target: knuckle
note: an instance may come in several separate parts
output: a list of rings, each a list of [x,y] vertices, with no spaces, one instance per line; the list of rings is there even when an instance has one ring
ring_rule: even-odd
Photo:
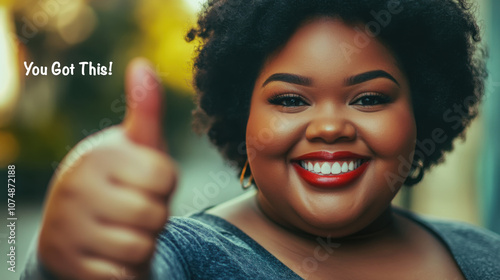
[[[159,202],[153,201],[141,202],[144,203],[143,206],[134,211],[133,218],[135,224],[143,227],[149,230],[156,230],[160,227],[166,222],[167,216],[166,206],[161,205]]]
[[[168,218],[168,212],[166,206],[158,204],[154,206],[155,210],[151,211],[152,222],[151,223],[151,227],[153,230],[157,230],[163,227],[166,222]]]
[[[70,279],[88,279],[105,280],[114,279],[113,275],[117,274],[116,271],[120,271],[120,267],[117,265],[107,263],[98,265],[94,264],[92,265],[81,266],[75,269],[74,273],[76,277]]]
[[[151,154],[151,156],[149,160],[149,171],[152,177],[158,177],[170,171],[171,169],[171,159],[168,157],[162,154],[155,152]]]
[[[138,264],[147,261],[152,254],[154,249],[154,242],[152,238],[148,238],[143,236],[138,236],[127,243],[124,247],[124,255],[128,258],[130,262]]]
[[[177,182],[178,170],[177,166],[176,166],[175,162],[174,162],[170,160],[168,163],[167,169],[166,167],[163,172],[159,174],[160,175],[156,178],[160,178],[159,182],[163,187],[163,189],[162,189],[164,193],[168,193],[172,191],[175,187]]]
[[[148,171],[144,173],[147,174],[148,178],[151,178],[151,187],[153,191],[161,195],[166,195],[174,188],[177,181],[177,168],[173,160],[167,156],[160,155],[151,160],[150,164],[148,166]]]
[[[137,198],[134,204],[131,204],[131,208],[132,206],[133,208],[131,212],[132,219],[137,222],[147,219],[151,212],[151,208],[149,204],[151,204],[144,197],[143,199],[141,194],[141,198]]]

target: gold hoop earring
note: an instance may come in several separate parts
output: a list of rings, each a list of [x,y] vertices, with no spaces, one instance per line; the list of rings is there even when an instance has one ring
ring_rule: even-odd
[[[416,164],[417,165],[413,165],[410,172],[409,177],[414,180],[418,179],[422,174],[423,168],[423,162],[422,160],[418,160]]]
[[[246,184],[244,184],[244,178],[246,171],[247,168],[249,163],[248,158],[242,170],[240,178],[240,183],[242,187],[244,190],[249,188],[252,184],[253,179],[253,175],[251,174]]]

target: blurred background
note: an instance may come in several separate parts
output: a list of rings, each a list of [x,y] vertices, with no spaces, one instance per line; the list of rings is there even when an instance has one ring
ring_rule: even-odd
[[[144,56],[152,61],[165,86],[166,104],[165,118],[171,155],[179,162],[181,172],[180,184],[173,203],[173,214],[182,215],[227,200],[242,193],[238,178],[238,171],[227,166],[212,145],[203,137],[198,136],[191,131],[191,113],[194,93],[191,84],[191,63],[196,45],[184,42],[184,35],[194,22],[204,0],[86,0],[0,0],[0,152],[1,220],[7,222],[7,165],[16,165],[16,263],[16,273],[7,272],[7,228],[0,226],[0,250],[1,254],[0,279],[18,279],[25,262],[27,248],[40,223],[44,196],[52,174],[67,152],[88,135],[120,122],[124,116],[126,105],[123,96],[124,69],[129,60],[137,56]],[[500,234],[500,112],[497,108],[500,104],[500,18],[492,16],[500,13],[500,0],[476,0],[484,41],[489,44],[490,56],[488,64],[490,75],[486,97],[481,113],[468,130],[466,141],[456,140],[454,151],[447,155],[445,162],[428,173],[419,185],[401,192],[395,200],[396,204],[422,214],[463,221],[486,227]],[[49,68],[55,60],[63,66],[88,61],[108,66],[112,61],[112,75],[100,76],[26,75],[24,61]]]

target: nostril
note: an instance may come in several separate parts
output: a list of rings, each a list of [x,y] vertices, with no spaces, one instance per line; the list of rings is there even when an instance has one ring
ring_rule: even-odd
[[[310,141],[322,141],[327,143],[331,143],[341,141],[350,141],[354,139],[356,135],[356,130],[354,126],[349,122],[341,119],[337,120],[328,119],[324,119],[316,120],[309,124],[306,130],[306,138]]]

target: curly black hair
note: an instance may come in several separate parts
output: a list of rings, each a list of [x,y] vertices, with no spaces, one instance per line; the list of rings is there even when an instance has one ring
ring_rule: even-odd
[[[487,75],[484,62],[486,55],[480,44],[480,30],[476,22],[474,6],[465,0],[357,0],[353,1],[337,0],[209,0],[199,17],[197,26],[190,30],[186,37],[187,41],[199,40],[201,44],[198,50],[194,65],[194,85],[197,92],[197,108],[194,112],[194,128],[201,133],[207,133],[209,138],[229,161],[241,168],[246,161],[245,134],[252,92],[256,78],[266,58],[284,44],[304,21],[314,16],[325,16],[342,19],[346,23],[364,23],[368,30],[392,50],[409,80],[417,129],[417,139],[415,155],[412,167],[421,166],[421,172],[416,176],[409,176],[404,183],[409,186],[418,183],[422,178],[425,170],[443,160],[445,152],[453,150],[453,139],[464,136],[464,131],[476,114],[484,92],[484,82]],[[383,12],[393,9],[389,15]]]

